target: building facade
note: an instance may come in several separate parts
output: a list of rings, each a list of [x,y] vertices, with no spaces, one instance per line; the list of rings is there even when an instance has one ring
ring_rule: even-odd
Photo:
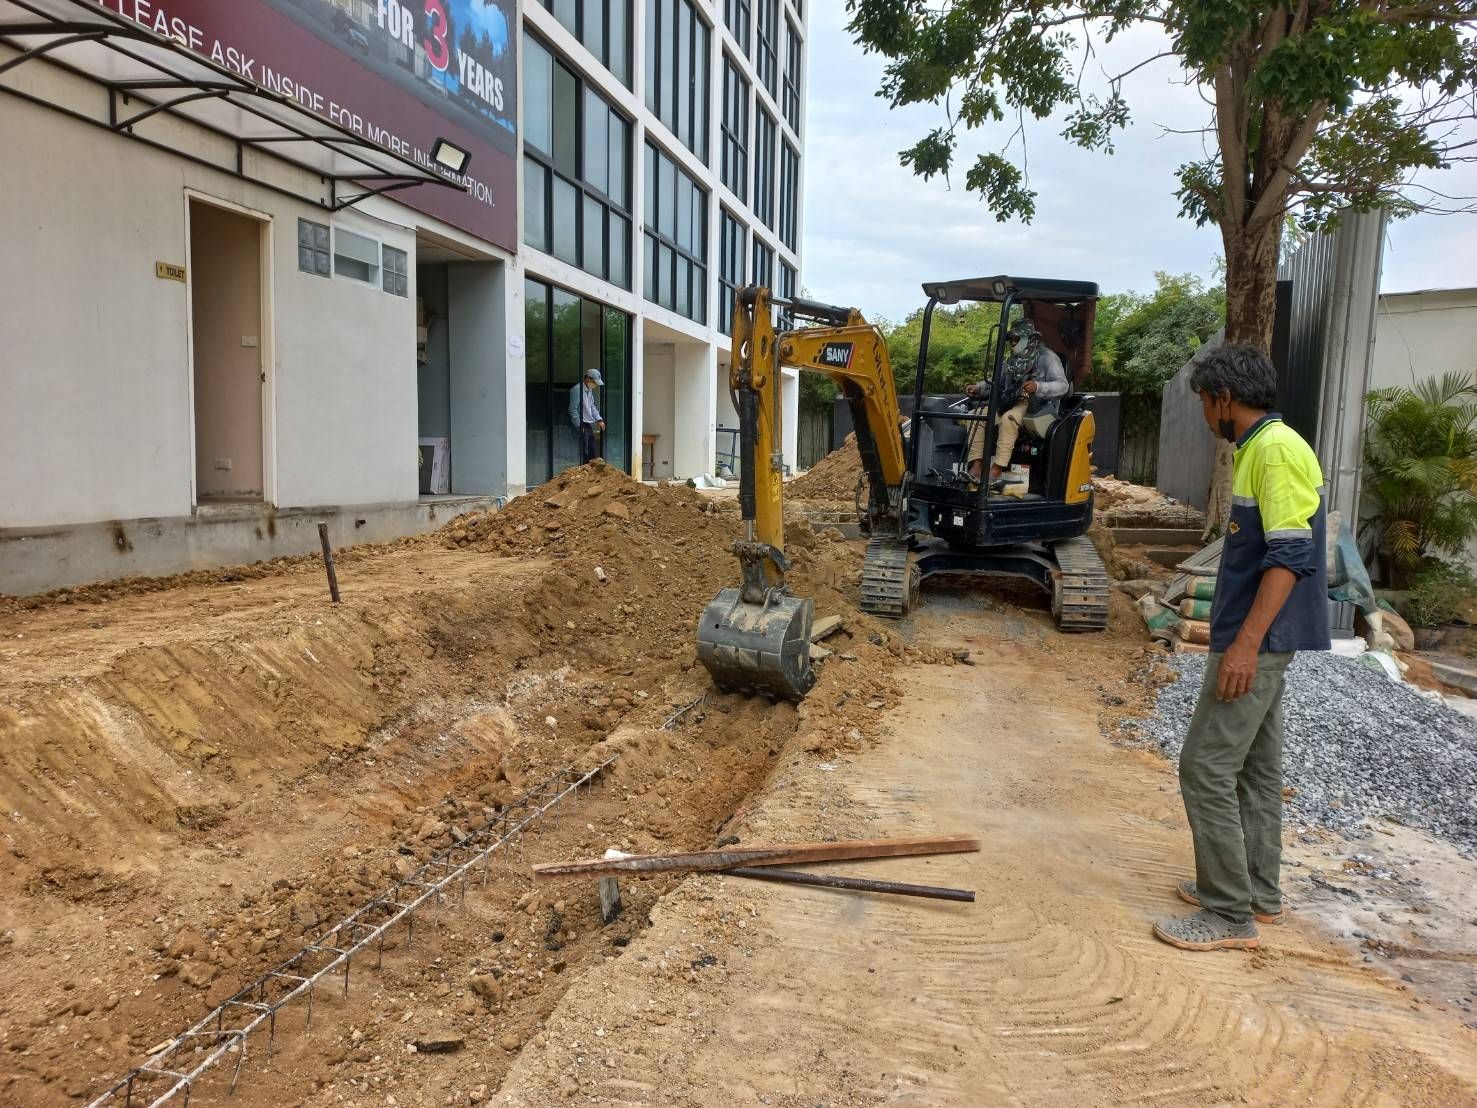
[[[338,544],[379,540],[431,527],[469,506],[519,494],[580,460],[565,401],[586,368],[602,369],[606,460],[649,480],[711,474],[735,419],[727,400],[728,329],[733,289],[752,280],[798,289],[805,49],[805,16],[793,0],[527,0],[526,4],[382,0],[171,0],[0,0],[0,239],[13,263],[0,270],[0,592],[22,593],[134,573],[165,573],[311,550],[324,521]],[[796,384],[786,379],[786,456],[793,464]]]

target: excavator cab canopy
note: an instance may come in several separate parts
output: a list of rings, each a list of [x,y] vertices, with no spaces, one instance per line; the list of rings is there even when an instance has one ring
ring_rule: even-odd
[[[942,282],[925,282],[922,287],[928,297],[946,305],[953,305],[962,301],[985,302],[1003,302],[1008,297],[1014,301],[1045,301],[1065,304],[1098,299],[1100,290],[1096,283],[1090,282],[997,275],[993,276]]]

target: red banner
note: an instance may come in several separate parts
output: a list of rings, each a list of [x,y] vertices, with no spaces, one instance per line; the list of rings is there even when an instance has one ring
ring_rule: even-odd
[[[103,7],[124,16],[354,132],[429,168],[432,143],[441,137],[470,152],[462,194],[430,185],[397,192],[395,199],[511,251],[517,251],[516,17],[513,0],[96,0]]]

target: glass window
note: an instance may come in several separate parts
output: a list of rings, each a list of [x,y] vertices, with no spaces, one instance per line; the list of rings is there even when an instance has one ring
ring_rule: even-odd
[[[555,407],[552,403],[548,341],[550,287],[540,282],[525,280],[525,322],[526,440],[526,484],[531,487],[544,483],[550,478],[552,421],[555,417]]]
[[[609,281],[626,289],[630,286],[629,260],[630,244],[630,221],[610,210],[607,214],[608,226],[607,236],[608,246]]]
[[[572,177],[577,173],[579,110],[578,83],[573,73],[562,65],[555,65],[553,88],[553,165],[559,172]]]
[[[524,240],[528,245],[546,252],[550,249],[547,219],[547,192],[549,171],[539,163],[527,157],[524,163]]]
[[[757,15],[754,56],[757,75],[773,97],[777,94],[777,84],[779,0],[757,0]]]
[[[723,61],[723,99],[721,180],[741,201],[747,201],[750,84],[733,60],[725,53]]]
[[[624,84],[629,86],[631,6],[633,0],[543,0],[544,6],[598,59]]]
[[[624,313],[605,306],[603,313],[604,365],[604,384],[601,409],[606,421],[604,452],[606,459],[620,469],[628,471],[634,461],[629,436],[629,425],[627,413],[629,407],[627,318]]]
[[[802,54],[803,44],[795,23],[787,18],[786,60],[784,72],[782,108],[785,117],[796,134],[800,134],[800,97]]]
[[[323,276],[331,276],[330,250],[330,230],[328,225],[317,223],[303,219],[298,219],[298,237],[299,267],[303,272]]]
[[[703,161],[707,162],[709,101],[707,62],[711,31],[690,0],[647,0],[648,67],[646,95],[647,106],[679,140]]]
[[[753,245],[753,262],[751,282],[755,285],[767,288],[771,288],[773,251],[755,234]]]
[[[621,226],[629,227],[629,146],[632,131],[630,123],[531,36],[524,35],[528,51],[549,59],[551,92],[548,150],[524,143],[524,243],[630,288],[630,235],[611,236],[606,223],[621,213]],[[621,248],[619,255],[607,251],[612,245]]]
[[[750,48],[751,0],[724,0],[725,22],[734,38],[746,54]]]
[[[754,213],[768,227],[774,227],[775,151],[777,124],[769,112],[761,107],[756,114],[754,161],[754,196],[752,206]]]
[[[796,296],[797,280],[797,272],[793,267],[781,260],[779,267],[778,291],[781,298],[792,299]],[[781,329],[787,330],[792,328],[794,324],[793,314],[787,310],[781,312],[779,323]]]
[[[385,245],[382,252],[382,288],[384,292],[403,297],[408,297],[408,252]]]
[[[745,284],[746,256],[746,228],[728,209],[722,209],[720,218],[719,327],[726,334],[731,333],[735,298],[738,291]]]
[[[799,204],[799,153],[786,141],[782,141],[781,148],[779,222],[780,239],[791,251],[796,249],[798,230]]]
[[[381,256],[380,244],[377,240],[345,230],[336,228],[333,234],[335,275],[378,286]]]
[[[547,154],[552,152],[552,129],[553,63],[551,55],[538,40],[524,35],[524,142]]]
[[[647,272],[644,293],[646,298],[700,323],[706,323],[706,207],[709,195],[665,154],[648,143],[646,155],[649,171],[657,180],[653,204],[646,211],[645,244]]]
[[[556,175],[553,180],[552,203],[552,239],[554,255],[571,264],[580,265],[578,246],[578,193],[573,185]]]

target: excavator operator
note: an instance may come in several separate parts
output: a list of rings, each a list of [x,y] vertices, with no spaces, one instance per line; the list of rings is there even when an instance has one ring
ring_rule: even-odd
[[[992,487],[1000,487],[1023,425],[1038,438],[1043,438],[1058,413],[1060,399],[1071,390],[1061,358],[1043,343],[1040,334],[1029,319],[1023,317],[1012,323],[1005,336],[1013,351],[1004,367],[1005,378],[1001,386],[996,444],[990,472]],[[979,481],[982,469],[986,435],[983,421],[970,421],[966,456],[967,470],[972,481]],[[968,396],[981,403],[988,399],[991,382],[987,380],[965,387]]]

